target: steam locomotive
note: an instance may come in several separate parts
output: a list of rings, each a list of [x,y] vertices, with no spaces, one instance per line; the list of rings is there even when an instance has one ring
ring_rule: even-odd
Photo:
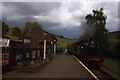
[[[87,40],[83,40],[79,41],[67,46],[67,49],[68,53],[74,55],[83,62],[86,66],[92,67],[96,68],[94,67],[100,68],[100,64],[101,66],[103,62],[103,59],[99,52],[99,46],[95,45],[94,41],[93,41],[89,39]]]

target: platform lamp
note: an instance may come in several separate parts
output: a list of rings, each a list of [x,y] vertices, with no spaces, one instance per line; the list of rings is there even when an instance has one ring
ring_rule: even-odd
[[[54,38],[54,53],[56,53],[56,40]]]

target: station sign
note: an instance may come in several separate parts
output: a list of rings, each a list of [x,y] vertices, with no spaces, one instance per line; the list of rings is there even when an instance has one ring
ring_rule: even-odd
[[[23,41],[25,45],[30,45],[31,41],[30,42],[30,38],[24,38]]]
[[[9,47],[10,39],[4,38],[0,38],[0,47]]]

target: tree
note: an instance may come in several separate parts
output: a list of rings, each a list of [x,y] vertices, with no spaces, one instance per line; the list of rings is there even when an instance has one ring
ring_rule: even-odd
[[[33,26],[32,22],[28,21],[28,23],[27,21],[24,28],[23,31],[24,32],[26,31]]]
[[[4,22],[2,20],[2,35],[4,36],[8,33],[9,29],[8,25]]]
[[[95,10],[91,11],[94,13],[92,14],[88,14],[85,18],[87,22],[87,24],[91,24],[95,26],[95,30],[96,29],[94,34],[92,38],[94,40],[95,44],[99,45],[100,49],[101,52],[105,51],[105,50],[107,46],[107,39],[108,37],[107,36],[108,30],[105,28],[106,22],[107,15],[106,17],[103,12],[103,8],[100,8],[100,10]]]
[[[17,27],[14,27],[12,30],[12,35],[17,36],[19,36],[21,34],[21,30]]]
[[[40,27],[41,29],[41,25],[39,23],[35,22],[33,22],[33,27]]]
[[[60,37],[63,38],[64,38],[62,34]]]
[[[23,30],[23,32],[24,32],[30,29],[30,28],[37,27],[41,27],[39,28],[43,27],[38,23],[36,22],[32,22],[28,21],[28,23],[27,21]]]

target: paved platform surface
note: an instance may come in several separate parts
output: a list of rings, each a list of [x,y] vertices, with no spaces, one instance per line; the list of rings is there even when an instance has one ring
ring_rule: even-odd
[[[49,63],[39,70],[38,72],[34,73],[19,72],[19,73],[15,71],[13,71],[9,72],[4,75],[5,78],[79,78],[83,79],[83,78],[87,79],[88,77],[88,80],[94,79],[90,73],[75,59],[72,55],[65,55],[61,54],[63,55],[59,55]]]

